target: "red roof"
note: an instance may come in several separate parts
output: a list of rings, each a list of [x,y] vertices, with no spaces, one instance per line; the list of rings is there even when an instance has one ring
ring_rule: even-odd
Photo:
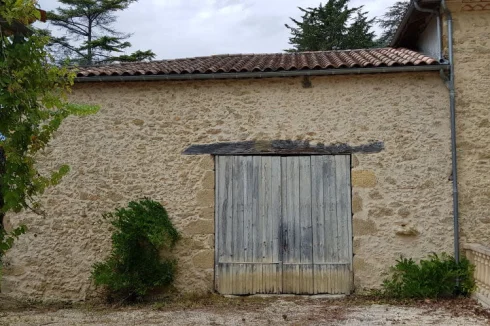
[[[225,73],[258,72],[338,69],[347,68],[363,68],[405,66],[438,65],[437,60],[414,51],[402,48],[381,48],[377,49],[366,49],[350,50],[303,52],[293,53],[214,55],[212,56],[158,61],[114,64],[86,67],[80,67],[76,77],[109,76],[165,75]]]

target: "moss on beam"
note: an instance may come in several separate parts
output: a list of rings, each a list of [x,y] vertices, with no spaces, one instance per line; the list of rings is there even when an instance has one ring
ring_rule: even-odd
[[[322,143],[318,143],[313,145],[307,141],[297,140],[274,140],[270,141],[253,141],[231,142],[222,142],[207,144],[197,144],[189,146],[183,153],[185,155],[202,155],[206,154],[217,155],[300,155],[340,154],[361,153],[378,153],[384,150],[384,143],[380,141],[371,142],[355,146],[343,143],[326,145]]]

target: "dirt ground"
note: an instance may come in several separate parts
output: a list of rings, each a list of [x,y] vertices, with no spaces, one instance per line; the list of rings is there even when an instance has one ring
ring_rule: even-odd
[[[205,298],[185,298],[169,303],[161,302],[135,306],[118,307],[87,305],[80,305],[68,307],[52,306],[27,306],[0,310],[0,326],[35,325],[65,326],[70,325],[180,325],[354,325],[417,325],[477,326],[490,324],[490,312],[482,308],[475,302],[469,299],[434,301],[388,302],[354,297],[339,299],[307,297],[274,297],[270,298],[252,297],[225,298],[213,296]]]

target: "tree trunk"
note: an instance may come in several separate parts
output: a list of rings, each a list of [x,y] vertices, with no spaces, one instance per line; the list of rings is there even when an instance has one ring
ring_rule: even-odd
[[[4,150],[2,146],[0,146],[0,233],[3,229],[3,222],[4,214],[2,210],[4,203],[3,195],[1,189],[1,184],[2,180],[1,179],[4,173],[5,173],[5,169],[6,159]]]
[[[91,43],[92,39],[92,21],[89,20],[88,25],[88,38],[87,59],[87,63],[88,65],[92,65],[92,47]]]

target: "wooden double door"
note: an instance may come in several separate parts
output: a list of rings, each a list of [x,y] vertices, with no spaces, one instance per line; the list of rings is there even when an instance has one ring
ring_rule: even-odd
[[[352,288],[352,244],[350,162],[350,155],[314,155],[308,156],[216,156],[216,230],[215,282],[216,290],[223,294],[291,293],[297,294],[340,293],[350,293]]]

